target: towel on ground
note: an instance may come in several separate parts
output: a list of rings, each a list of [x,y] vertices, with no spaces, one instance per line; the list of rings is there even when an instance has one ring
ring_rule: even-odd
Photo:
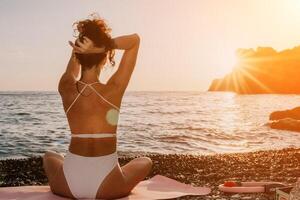
[[[129,196],[118,199],[121,200],[142,200],[169,199],[189,195],[206,195],[210,193],[210,188],[202,187],[195,187],[182,183],[170,178],[161,175],[157,175],[149,179],[142,181],[134,188]],[[22,200],[64,200],[68,199],[53,194],[48,186],[21,186],[19,187],[4,187],[0,188],[0,200]]]

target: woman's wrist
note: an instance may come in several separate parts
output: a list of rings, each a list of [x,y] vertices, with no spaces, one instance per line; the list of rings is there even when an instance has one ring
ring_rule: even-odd
[[[73,51],[72,49],[71,58],[71,59],[76,60],[77,59],[75,53],[74,49]]]
[[[95,47],[91,49],[89,53],[104,53],[105,51],[105,47]]]
[[[114,38],[110,39],[109,45],[106,47],[106,51],[112,50],[117,48],[117,46],[114,39],[112,39]]]

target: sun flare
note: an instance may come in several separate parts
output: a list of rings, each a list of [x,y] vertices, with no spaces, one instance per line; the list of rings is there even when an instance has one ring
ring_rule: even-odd
[[[230,73],[234,68],[237,64],[238,60],[234,52],[230,51],[228,51],[228,52],[220,54],[219,58],[217,58],[219,63],[218,66],[220,66],[220,71],[221,75],[224,75]]]

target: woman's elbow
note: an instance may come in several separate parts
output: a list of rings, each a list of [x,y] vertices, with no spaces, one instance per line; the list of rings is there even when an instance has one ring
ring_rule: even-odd
[[[136,43],[140,43],[140,36],[136,33],[133,34],[133,35],[136,42]]]

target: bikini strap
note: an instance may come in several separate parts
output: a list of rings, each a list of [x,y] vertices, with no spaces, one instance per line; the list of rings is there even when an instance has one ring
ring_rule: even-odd
[[[77,82],[79,82],[83,84],[84,85],[93,85],[99,83],[98,81],[91,83],[86,83],[82,81],[78,80]]]
[[[94,88],[90,85],[88,86],[103,100],[113,107],[117,110],[119,111],[119,108],[115,105],[110,102],[99,93],[98,92],[98,91],[94,89],[96,88]]]
[[[114,133],[96,133],[92,134],[71,134],[71,137],[86,138],[103,138],[116,137],[116,134]]]
[[[76,97],[70,105],[66,111],[66,115],[68,113],[71,108],[75,103],[81,94],[86,88],[88,85],[85,85],[83,88]]]
[[[118,107],[110,102],[99,93],[97,91],[94,87],[91,86],[100,82],[94,82],[89,84],[79,80],[77,81],[85,85],[83,88],[76,97],[70,105],[66,111],[66,115],[68,113],[71,108],[75,103],[83,91],[88,87],[90,87],[100,98],[113,107],[117,110],[120,111]]]

